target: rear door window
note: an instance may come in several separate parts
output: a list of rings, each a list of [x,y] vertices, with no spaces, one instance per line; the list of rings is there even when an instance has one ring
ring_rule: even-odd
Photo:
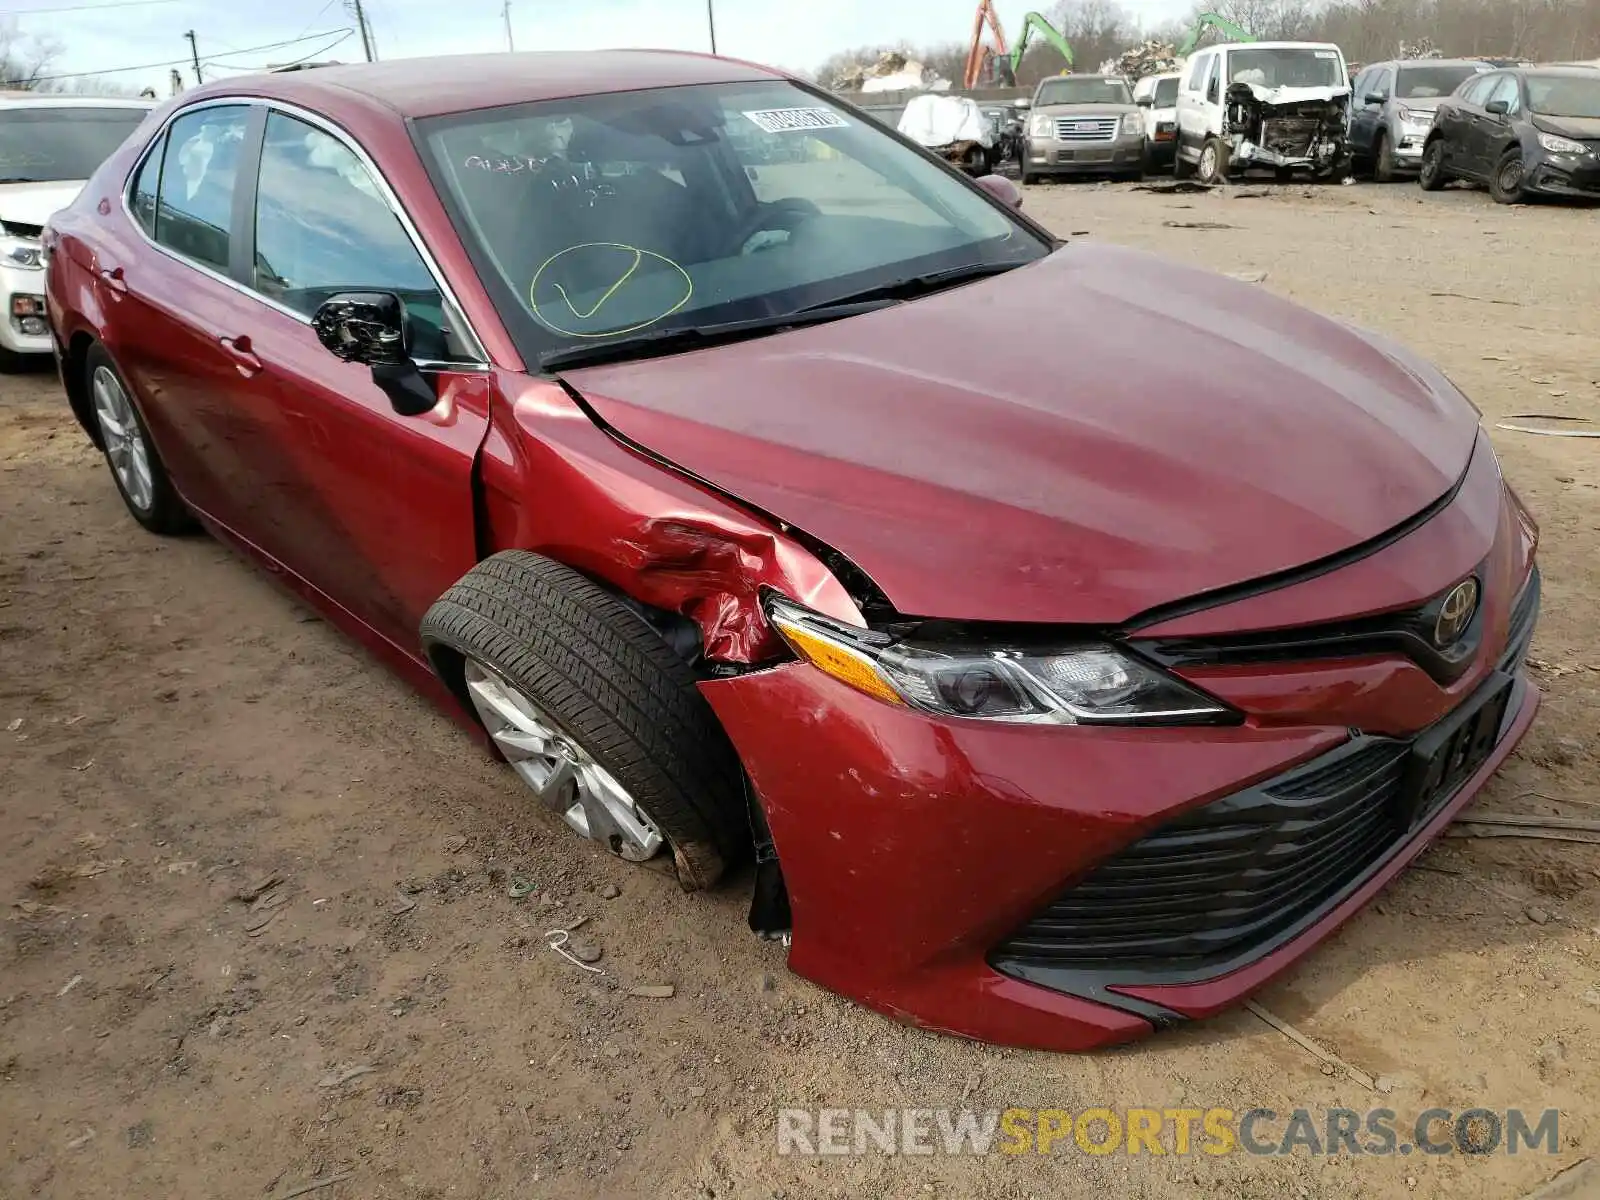
[[[153,235],[158,243],[222,273],[228,270],[231,246],[233,197],[249,114],[248,105],[208,107],[179,117],[168,129],[165,153],[161,158],[159,196]]]
[[[131,195],[131,209],[136,220],[147,235],[154,238],[156,234],[157,204],[160,177],[166,140],[161,137],[149,150],[135,179]]]

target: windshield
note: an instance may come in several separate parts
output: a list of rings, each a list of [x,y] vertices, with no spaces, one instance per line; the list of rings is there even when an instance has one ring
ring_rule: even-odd
[[[1276,48],[1262,49],[1247,47],[1230,49],[1228,56],[1230,82],[1250,84],[1269,89],[1288,87],[1336,87],[1349,85],[1335,49],[1299,48]]]
[[[1153,97],[1153,108],[1168,108],[1176,106],[1178,93],[1179,79],[1175,77],[1158,80],[1155,86]]]
[[[1526,78],[1530,108],[1535,113],[1555,117],[1600,119],[1600,71],[1592,77],[1529,74]]]
[[[1487,70],[1487,66],[1478,66],[1470,65],[1405,67],[1399,69],[1396,96],[1401,99],[1433,99],[1451,95],[1463,81]]]
[[[419,121],[418,134],[432,175],[496,304],[530,364],[552,353],[609,339],[773,317],[844,300],[860,292],[966,267],[1022,265],[1048,253],[1050,245],[949,170],[905,145],[878,124],[786,82],[688,86],[586,96]]]
[[[1036,106],[1060,105],[1113,104],[1132,104],[1131,95],[1125,81],[1121,78],[1083,77],[1060,77],[1043,81],[1034,102]]]
[[[87,180],[149,114],[142,108],[28,107],[0,109],[0,178],[7,182],[54,182]]]

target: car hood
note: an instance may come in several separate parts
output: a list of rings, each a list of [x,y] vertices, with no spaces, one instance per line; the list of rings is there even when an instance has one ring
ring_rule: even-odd
[[[1245,84],[1256,100],[1271,107],[1321,101],[1330,102],[1348,97],[1351,93],[1349,86],[1292,87],[1288,86],[1272,88],[1253,83]]]
[[[1583,140],[1600,139],[1600,119],[1568,117],[1557,117],[1540,114],[1533,114],[1532,122],[1538,130],[1561,136]]]
[[[1108,116],[1119,116],[1138,111],[1138,105],[1105,102],[1067,105],[1048,105],[1032,109],[1033,114],[1043,114],[1055,119],[1089,119]]]
[[[71,203],[84,186],[84,181],[69,181],[0,185],[0,221],[33,226],[43,226],[53,214]]]
[[[719,348],[564,374],[601,419],[625,438],[837,549],[868,573],[902,614],[973,620],[1116,624],[1155,606],[1303,565],[1384,533],[1443,496],[1465,470],[1477,433],[1476,413],[1440,375],[1370,337],[1251,286],[1128,250],[1075,243],[1026,268],[866,315]]]

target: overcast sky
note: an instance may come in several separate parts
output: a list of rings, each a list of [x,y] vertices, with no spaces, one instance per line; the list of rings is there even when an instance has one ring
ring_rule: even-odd
[[[187,59],[186,30],[195,30],[207,79],[228,75],[226,68],[287,61],[318,50],[318,42],[253,53],[229,53],[352,25],[343,0],[140,0],[0,0],[0,21],[15,21],[20,33],[55,36],[65,49],[53,69],[75,72]],[[811,70],[835,50],[867,43],[906,40],[921,44],[965,40],[970,34],[975,0],[714,0],[719,52],[794,69]],[[518,50],[651,46],[707,50],[706,0],[511,0],[511,20]],[[364,0],[382,58],[505,49],[500,0]],[[1192,10],[1193,0],[1124,0],[1124,6],[1150,24]],[[105,77],[134,87],[153,86],[167,95],[167,68],[163,66]],[[999,0],[999,13],[1013,35],[1027,10],[1048,6],[1040,0]],[[328,52],[327,57],[350,61],[361,58],[359,43],[354,37]],[[205,66],[215,56],[216,70]]]

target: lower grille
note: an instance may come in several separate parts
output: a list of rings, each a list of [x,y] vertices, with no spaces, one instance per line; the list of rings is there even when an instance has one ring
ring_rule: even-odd
[[[1302,156],[1308,153],[1312,142],[1321,127],[1321,121],[1315,118],[1281,118],[1262,122],[1260,144],[1286,156]]]
[[[1073,142],[1096,141],[1111,141],[1115,136],[1119,120],[1115,117],[1101,117],[1097,118],[1058,118],[1054,126],[1057,140]]]
[[[1133,843],[1086,875],[992,952],[990,961],[1001,972],[1069,991],[1092,992],[1106,982],[1210,977],[1234,969],[1293,937],[1354,890],[1414,836],[1417,830],[1486,762],[1516,711],[1520,685],[1512,684],[1532,637],[1539,609],[1540,580],[1536,569],[1513,603],[1507,642],[1496,672],[1469,698],[1432,727],[1409,739],[1362,735],[1300,767],[1184,814]]]
[[[1079,967],[1129,962],[1208,960],[1254,945],[1293,925],[1371,867],[1403,832],[1394,805],[1409,745],[1392,739],[1363,738],[1267,784],[1204,806],[1157,830],[1105,863],[1030,921],[996,952],[997,959],[1016,958]]]

